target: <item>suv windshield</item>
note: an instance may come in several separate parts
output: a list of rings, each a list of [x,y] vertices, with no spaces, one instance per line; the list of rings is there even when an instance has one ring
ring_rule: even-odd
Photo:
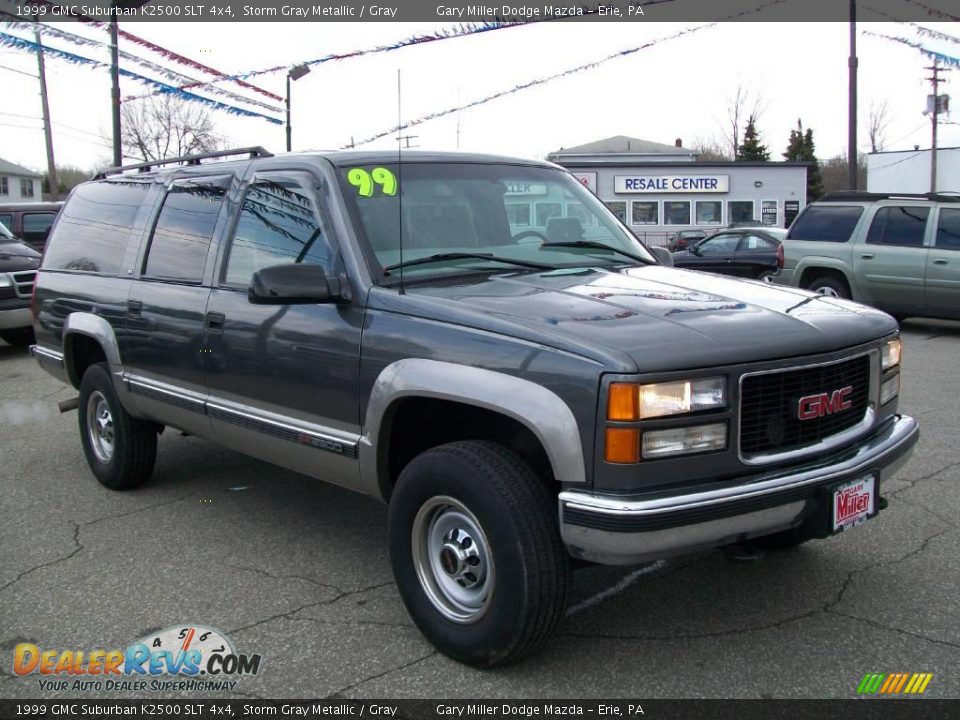
[[[525,271],[507,260],[556,267],[579,267],[656,261],[595,196],[569,175],[556,169],[502,164],[408,162],[400,168],[395,164],[349,166],[340,168],[342,184],[352,216],[379,272],[400,263],[401,226],[402,232],[404,273],[410,279],[486,270],[505,272]],[[421,264],[410,264],[414,260],[441,255]],[[397,277],[395,270],[383,276],[387,280]]]

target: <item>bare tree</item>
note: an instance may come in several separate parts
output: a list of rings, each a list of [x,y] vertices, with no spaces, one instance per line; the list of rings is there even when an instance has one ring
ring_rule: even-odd
[[[885,138],[886,132],[891,120],[887,100],[884,100],[878,104],[871,102],[868,118],[868,125],[867,130],[870,143],[871,151],[875,153],[883,150],[885,145]]]
[[[690,149],[696,153],[698,161],[725,161],[731,159],[724,150],[725,140],[719,140],[715,137],[706,138],[697,136],[694,141]]]
[[[162,94],[126,103],[122,107],[122,146],[125,155],[148,161],[212,151],[223,145],[225,139],[215,131],[213,120],[205,108],[170,94]]]
[[[740,146],[741,133],[746,124],[746,119],[752,116],[757,123],[766,106],[761,94],[752,92],[741,83],[738,83],[732,94],[728,96],[726,120],[721,123],[726,144],[731,148],[730,157],[734,158],[738,157]]]

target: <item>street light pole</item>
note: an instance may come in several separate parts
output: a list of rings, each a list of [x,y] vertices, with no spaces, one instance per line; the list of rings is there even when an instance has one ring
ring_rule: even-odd
[[[291,105],[291,81],[295,81],[301,78],[310,72],[310,67],[306,64],[301,64],[290,67],[286,76],[286,149],[289,153],[292,149]]]

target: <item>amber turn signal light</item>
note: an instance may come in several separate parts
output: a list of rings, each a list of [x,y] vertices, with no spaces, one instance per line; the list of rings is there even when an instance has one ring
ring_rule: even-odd
[[[622,464],[637,463],[640,459],[640,430],[635,428],[608,428],[605,432],[605,458],[607,462]]]
[[[609,388],[608,397],[608,406],[607,419],[613,421],[639,421],[639,399],[638,386],[634,384],[622,383],[612,383]]]

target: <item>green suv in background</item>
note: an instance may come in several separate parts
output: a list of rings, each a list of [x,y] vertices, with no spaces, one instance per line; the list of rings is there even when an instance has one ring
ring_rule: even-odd
[[[832,193],[808,206],[792,225],[784,244],[784,267],[773,281],[873,305],[898,317],[920,316],[960,319],[960,194],[893,195],[858,192]]]

